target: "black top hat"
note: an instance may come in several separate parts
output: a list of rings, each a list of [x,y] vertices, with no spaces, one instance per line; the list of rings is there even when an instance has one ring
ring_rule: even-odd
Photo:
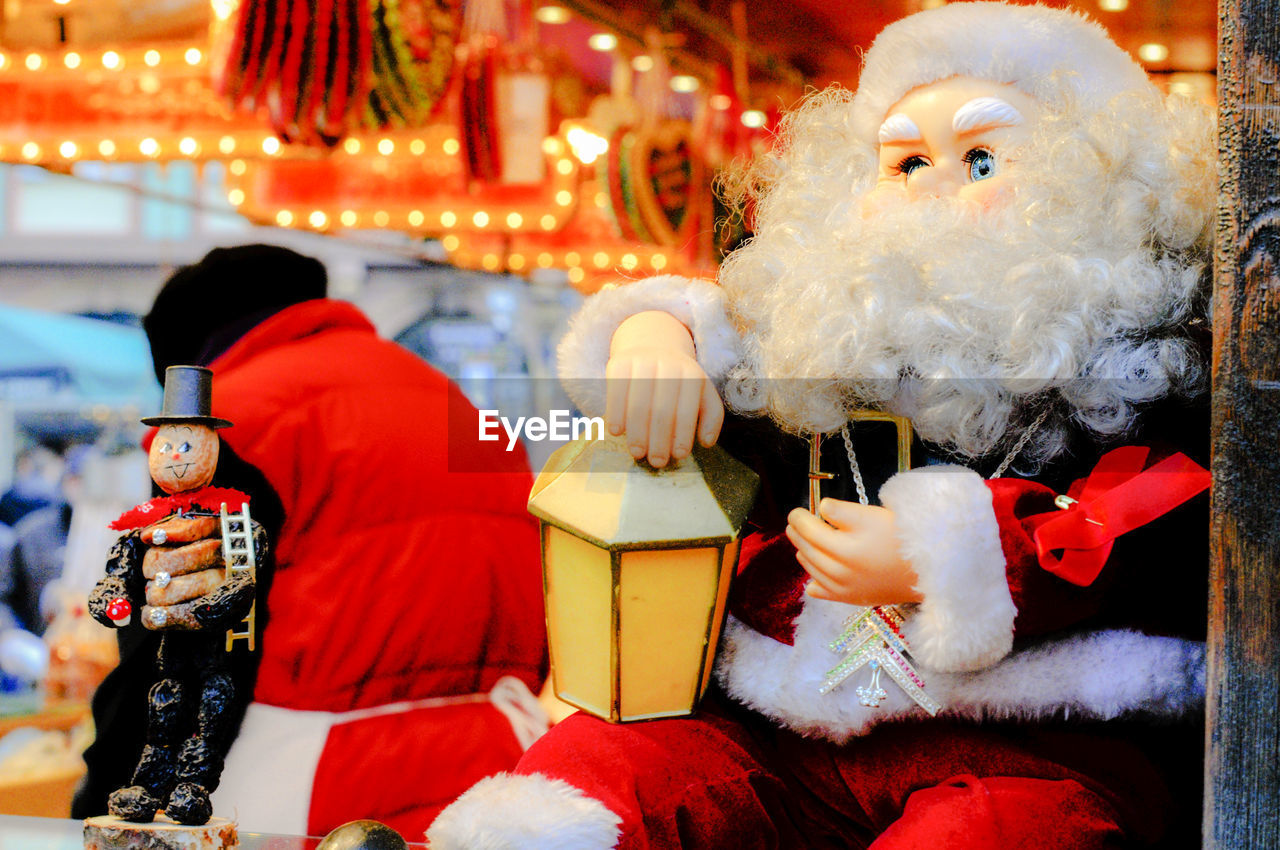
[[[211,415],[212,371],[204,367],[185,365],[167,366],[165,377],[163,407],[160,415],[142,418],[141,423],[148,425],[158,425],[178,423],[192,423],[205,425],[216,429],[233,426],[231,422]]]

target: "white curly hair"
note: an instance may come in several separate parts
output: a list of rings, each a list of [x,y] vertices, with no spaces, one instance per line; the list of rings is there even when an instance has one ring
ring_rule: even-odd
[[[1202,358],[1186,332],[1205,307],[1203,284],[1215,192],[1215,142],[1209,110],[1178,97],[1164,99],[1135,64],[1093,24],[1073,13],[1040,7],[968,2],[914,15],[887,28],[870,50],[858,94],[835,88],[812,95],[785,119],[775,150],[726,187],[732,199],[754,202],[754,238],[727,259],[719,272],[732,319],[744,337],[745,359],[730,375],[725,399],[743,413],[768,413],[788,430],[826,433],[840,428],[854,409],[875,408],[909,416],[923,439],[975,458],[1009,445],[1047,407],[1050,413],[1028,448],[1028,456],[1045,460],[1063,450],[1072,421],[1102,436],[1125,432],[1142,404],[1175,392],[1191,392],[1203,384]],[[1012,84],[1038,100],[1042,115],[1009,171],[1016,190],[1002,207],[980,211],[946,198],[915,200],[864,219],[858,199],[874,186],[877,169],[876,134],[888,108],[912,88],[959,74]],[[955,45],[950,61],[940,57],[945,44]]]

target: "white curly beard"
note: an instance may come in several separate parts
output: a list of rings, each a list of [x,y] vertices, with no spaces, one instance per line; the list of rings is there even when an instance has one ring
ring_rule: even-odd
[[[903,200],[865,219],[852,187],[869,162],[804,175],[799,167],[778,181],[762,204],[755,239],[728,258],[720,273],[732,319],[743,333],[747,357],[726,386],[728,402],[742,412],[767,413],[790,431],[830,432],[845,423],[851,410],[871,408],[908,416],[923,439],[975,458],[1008,444],[1046,404],[1055,414],[1037,431],[1028,454],[1045,459],[1062,450],[1070,418],[1099,434],[1122,433],[1134,418],[1137,406],[1199,382],[1199,356],[1178,327],[1191,315],[1204,263],[1193,248],[1208,222],[1187,214],[1157,248],[1152,178],[1119,179],[1094,133],[1085,147],[1056,140],[1026,150],[1019,161],[1043,163],[1032,177],[1019,172],[1019,191],[1000,208],[984,210],[954,199]],[[812,164],[823,158],[808,147],[796,155]]]

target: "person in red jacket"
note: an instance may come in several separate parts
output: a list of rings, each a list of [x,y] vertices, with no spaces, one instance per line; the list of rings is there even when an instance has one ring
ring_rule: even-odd
[[[535,699],[547,670],[536,526],[525,509],[531,478],[524,455],[495,446],[449,447],[448,421],[475,421],[475,411],[454,383],[410,352],[380,337],[355,306],[327,298],[323,264],[283,248],[253,245],[213,250],[197,264],[180,270],[164,285],[144,322],[158,375],[171,363],[205,364],[214,371],[213,414],[238,423],[224,438],[225,468],[217,481],[247,491],[275,547],[259,647],[239,674],[254,681],[214,802],[215,812],[236,817],[245,830],[316,835],[356,818],[380,819],[415,841],[442,807],[477,779],[512,766],[546,724]],[[136,703],[135,647],[122,647],[122,664],[94,698],[98,740],[86,754],[90,774],[77,799],[76,813],[92,814],[129,747],[141,748],[141,731],[128,709]]]

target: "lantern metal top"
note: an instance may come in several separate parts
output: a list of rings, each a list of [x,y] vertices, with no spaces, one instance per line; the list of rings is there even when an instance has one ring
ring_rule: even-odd
[[[758,475],[718,446],[696,446],[691,456],[660,470],[632,458],[622,437],[607,436],[601,440],[578,439],[553,453],[535,482],[528,505],[532,515],[605,549],[646,549],[696,545],[724,545],[736,539],[754,501],[759,482]]]

